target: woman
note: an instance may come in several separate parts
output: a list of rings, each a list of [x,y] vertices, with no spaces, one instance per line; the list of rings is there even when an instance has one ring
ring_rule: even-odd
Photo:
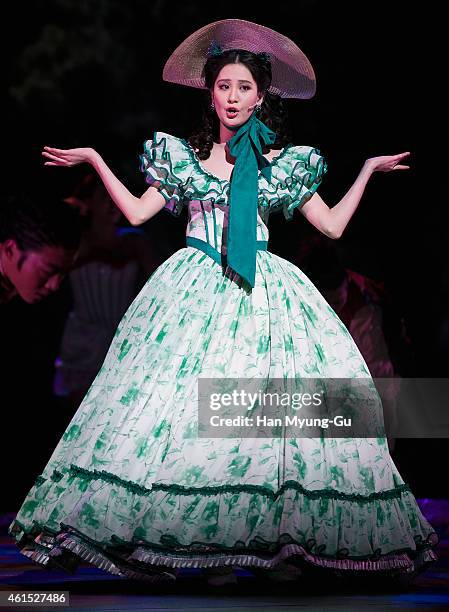
[[[238,19],[212,23],[188,37],[169,58],[164,70],[164,80],[209,89],[211,108],[201,131],[188,142],[159,131],[146,143],[141,165],[150,186],[140,199],[131,194],[92,148],[65,150],[45,147],[48,166],[72,166],[85,161],[97,171],[113,200],[133,225],[144,223],[164,207],[176,216],[188,202],[187,247],[179,250],[154,272],[123,318],[96,379],[10,529],[25,554],[38,562],[65,566],[82,558],[118,575],[157,579],[174,575],[179,567],[230,568],[237,566],[274,573],[283,566],[287,579],[296,566],[375,574],[383,572],[411,574],[437,557],[432,550],[437,538],[390,458],[385,437],[363,438],[200,438],[197,427],[199,379],[370,378],[369,370],[348,331],[308,278],[294,265],[267,251],[267,215],[280,208],[291,219],[295,207],[327,237],[340,237],[358,205],[372,172],[408,169],[401,163],[408,153],[368,159],[347,194],[331,210],[315,192],[327,167],[316,148],[288,144],[284,136],[282,97],[310,98],[315,92],[315,77],[309,61],[294,43],[270,29]]]

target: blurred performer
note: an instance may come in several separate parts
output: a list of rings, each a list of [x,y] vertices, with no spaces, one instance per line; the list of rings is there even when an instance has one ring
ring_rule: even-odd
[[[55,395],[68,396],[70,404],[73,408],[77,407],[88,390],[102,364],[118,324],[123,315],[145,282],[156,268],[159,262],[159,258],[144,231],[138,228],[126,225],[124,217],[111,199],[97,175],[89,173],[75,191],[66,201],[79,209],[87,223],[82,239],[76,268],[69,275],[73,301],[73,306],[66,323],[61,343],[60,357],[56,362]]]
[[[388,441],[390,452],[394,450],[394,433],[398,425],[396,400],[400,389],[400,378],[393,365],[383,329],[383,307],[388,299],[383,283],[345,268],[340,262],[337,250],[327,245],[317,245],[303,255],[301,263],[305,271],[346,326],[367,363],[371,376],[379,380],[378,387],[382,397],[384,417],[389,432]]]

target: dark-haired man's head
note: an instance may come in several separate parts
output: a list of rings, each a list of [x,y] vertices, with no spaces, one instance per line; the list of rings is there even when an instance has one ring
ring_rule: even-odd
[[[68,204],[58,201],[42,204],[23,197],[16,197],[3,204],[0,209],[0,301],[7,301],[17,294],[27,303],[35,303],[58,289],[64,276],[73,265],[81,238],[82,224],[79,214]]]

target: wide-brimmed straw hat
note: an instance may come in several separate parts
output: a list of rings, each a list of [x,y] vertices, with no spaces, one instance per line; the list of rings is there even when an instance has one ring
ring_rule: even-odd
[[[265,52],[269,54],[272,68],[272,81],[269,91],[284,98],[296,98],[307,99],[314,96],[316,89],[316,79],[311,63],[295,43],[285,36],[267,27],[248,21],[237,19],[226,19],[206,25],[189,36],[176,48],[167,61],[163,70],[163,80],[196,88],[206,89],[203,70],[212,42],[217,44],[224,50],[241,49],[257,53]]]

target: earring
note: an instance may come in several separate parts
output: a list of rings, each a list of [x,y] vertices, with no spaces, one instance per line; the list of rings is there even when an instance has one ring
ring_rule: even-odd
[[[210,108],[212,111],[215,110],[215,106],[213,101],[210,106]]]
[[[260,114],[261,110],[261,104],[257,104],[255,108],[255,114],[258,115]]]

